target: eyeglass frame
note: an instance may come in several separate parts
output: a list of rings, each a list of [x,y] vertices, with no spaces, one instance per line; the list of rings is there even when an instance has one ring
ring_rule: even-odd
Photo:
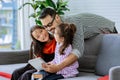
[[[56,13],[53,17],[52,21],[47,24],[48,25],[43,25],[44,28],[51,27],[52,26],[56,16]]]

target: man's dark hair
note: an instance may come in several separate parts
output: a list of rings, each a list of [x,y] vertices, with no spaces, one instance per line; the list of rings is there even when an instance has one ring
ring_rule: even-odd
[[[42,19],[49,15],[52,17],[54,17],[56,15],[56,11],[54,9],[50,8],[44,8],[41,12],[40,17],[39,15],[39,19]]]

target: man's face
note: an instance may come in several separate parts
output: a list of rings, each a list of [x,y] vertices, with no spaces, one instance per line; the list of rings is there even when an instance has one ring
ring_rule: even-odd
[[[54,33],[55,27],[59,25],[58,24],[56,21],[56,16],[52,17],[49,15],[48,16],[44,17],[46,18],[40,19],[42,23],[42,24],[46,29],[47,30],[53,33]]]

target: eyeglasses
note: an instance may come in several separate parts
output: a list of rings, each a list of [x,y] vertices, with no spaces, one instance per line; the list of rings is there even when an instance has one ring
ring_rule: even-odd
[[[51,27],[52,26],[55,19],[56,15],[54,15],[52,21],[48,23],[48,24],[43,26],[44,28]]]

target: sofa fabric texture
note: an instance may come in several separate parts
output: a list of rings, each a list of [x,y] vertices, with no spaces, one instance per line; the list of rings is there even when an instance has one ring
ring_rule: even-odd
[[[22,63],[26,63],[28,61],[29,57],[29,51],[27,50],[9,50],[11,51],[7,50],[9,51],[0,51],[0,65],[5,64],[11,64]],[[27,56],[26,57],[26,55],[27,55]],[[3,62],[3,60],[4,60],[4,61]]]
[[[109,73],[109,69],[114,66],[119,66],[120,64],[119,60],[120,62],[120,34],[107,34],[109,35],[104,35],[102,42],[100,51],[97,59],[96,70],[96,74],[101,75],[107,75]]]
[[[103,35],[105,34],[102,34],[98,35],[94,37],[93,37],[90,39],[88,40],[92,40],[90,42],[86,43],[86,41],[84,42],[88,45],[87,46],[89,45],[88,49],[91,49],[87,51],[91,53],[85,53],[83,56],[83,61],[81,60],[79,60],[79,63],[81,68],[78,69],[82,69],[78,71],[80,72],[78,76],[79,77],[64,79],[67,80],[96,80],[102,75],[99,75],[95,73],[96,71],[95,67],[99,65],[97,65],[96,66],[96,61],[97,63],[98,64],[100,63],[105,61],[102,61],[102,57],[101,60],[100,58],[101,62],[99,61],[96,60],[98,60],[97,57],[97,56],[99,57],[98,55],[102,54],[101,51],[97,50],[100,48],[104,47],[105,46],[106,48],[106,45],[103,46],[103,43],[101,43],[105,41],[106,43],[111,41],[112,40],[113,42],[117,39],[115,38],[119,38],[120,40],[120,37],[117,37],[120,35],[116,34],[117,35],[110,34],[110,36],[109,34]],[[12,55],[11,51],[9,56],[12,56],[9,58],[4,58],[4,59],[2,58],[3,60],[0,61],[1,62],[5,60],[8,61],[10,60],[10,63],[12,59],[15,58],[16,58],[16,61],[14,62],[17,62],[17,64],[9,64],[7,65],[8,64],[4,65],[3,64],[1,65],[0,66],[0,71],[4,71],[10,73],[12,73],[14,69],[24,66],[26,63],[24,63],[18,64],[18,63],[21,59],[22,62],[21,58],[19,58],[19,56],[18,57],[14,57],[15,54],[14,53]],[[29,50],[25,51],[26,52],[28,52],[23,56],[21,57],[25,58],[27,60],[28,55],[29,51]],[[116,57],[112,57],[108,59],[112,60],[113,60],[117,58]],[[112,39],[105,39],[103,39],[107,37],[108,38],[110,37],[111,36]],[[6,54],[0,52],[0,55],[6,55]],[[116,63],[120,61],[117,59],[118,61],[115,60],[114,63],[118,64]],[[105,56],[106,60],[109,55],[110,54],[107,54],[108,56]],[[101,69],[103,72],[105,68],[101,68]],[[22,53],[19,54],[24,54],[24,52],[24,51],[22,51]],[[109,71],[107,68],[107,72]],[[89,46],[92,45],[92,47]],[[8,52],[7,52],[8,54],[10,53]],[[86,55],[87,57],[87,58],[85,57]],[[108,60],[106,61],[110,62]],[[1,59],[1,57],[3,56],[0,56]],[[108,37],[107,35],[108,35],[109,35]],[[118,45],[117,43],[116,45]],[[86,48],[85,50],[87,50]],[[112,56],[114,56],[113,54]],[[82,59],[81,57],[80,59]],[[64,80],[63,78],[62,80]],[[18,55],[17,53],[16,54]]]
[[[98,53],[101,46],[101,40],[103,36],[102,34],[100,35],[96,35],[98,36],[92,37],[90,38],[85,40],[84,47],[84,52],[83,56],[79,59],[79,64],[80,62],[79,67],[79,71],[93,72],[95,72],[95,66],[97,58]]]

